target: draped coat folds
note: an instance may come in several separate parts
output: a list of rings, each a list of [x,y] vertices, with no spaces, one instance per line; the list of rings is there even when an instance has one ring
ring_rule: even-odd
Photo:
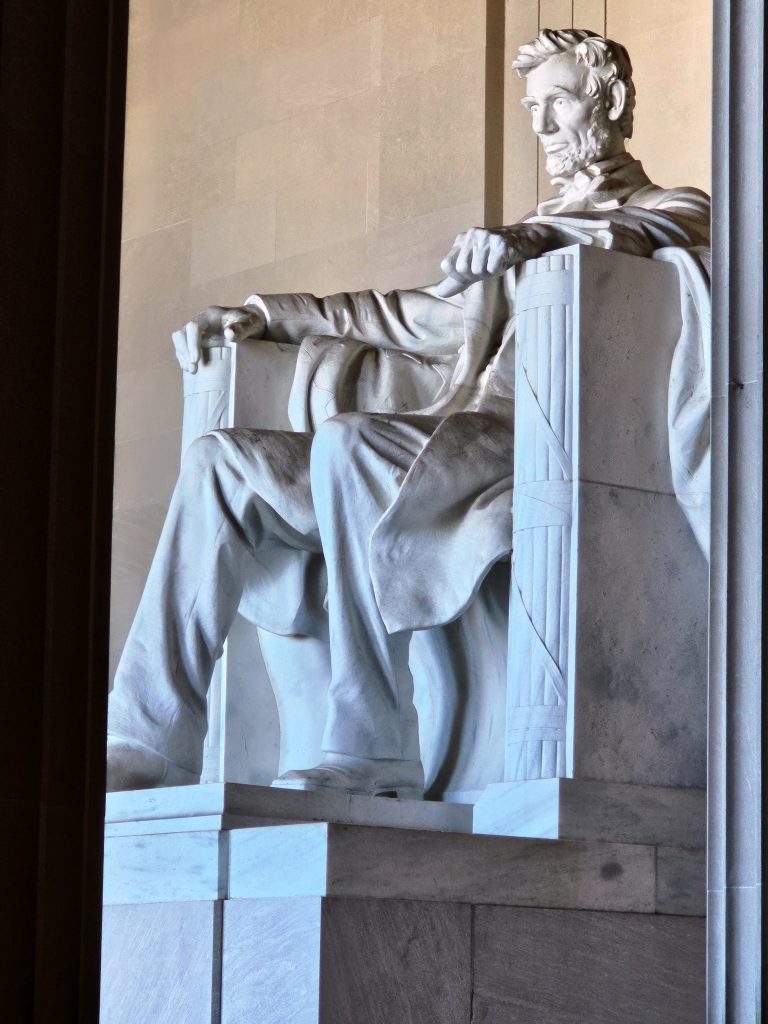
[[[265,339],[301,345],[289,410],[294,430],[313,431],[327,417],[352,410],[390,414],[421,412],[441,419],[402,483],[397,497],[379,521],[370,542],[370,570],[381,614],[389,632],[429,628],[454,620],[468,607],[490,567],[510,552],[512,540],[514,385],[514,270],[471,285],[453,298],[440,297],[435,286],[382,293],[373,290],[333,295],[322,299],[306,294],[258,296],[269,317]],[[558,197],[543,203],[524,220],[551,226],[560,247],[579,242],[646,257],[665,247],[688,248],[709,244],[709,198],[694,188],[663,189],[651,183],[639,163],[626,154],[582,170]]]

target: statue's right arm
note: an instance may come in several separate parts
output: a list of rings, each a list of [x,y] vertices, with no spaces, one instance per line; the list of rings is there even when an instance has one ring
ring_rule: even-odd
[[[427,358],[436,358],[455,353],[464,341],[463,300],[461,296],[446,298],[437,295],[433,287],[408,290],[394,290],[387,293],[371,290],[354,293],[339,293],[323,298],[304,293],[255,296],[248,302],[258,299],[265,309],[267,322],[264,337],[274,341],[300,344],[309,334],[353,340],[379,348],[400,350]]]
[[[436,285],[424,288],[383,293],[372,290],[353,293],[339,293],[321,299],[306,293],[249,296],[241,308],[209,307],[172,335],[177,358],[183,370],[195,374],[203,348],[261,340],[300,344],[307,336],[316,335],[357,341],[374,347],[398,350],[430,359],[455,354],[464,342],[462,295],[446,298],[436,294]]]
[[[182,328],[171,333],[177,360],[184,371],[194,374],[197,370],[203,349],[223,346],[230,343],[261,339],[266,335],[267,317],[261,304],[251,304],[247,302],[241,307],[228,307],[212,306],[202,311]]]

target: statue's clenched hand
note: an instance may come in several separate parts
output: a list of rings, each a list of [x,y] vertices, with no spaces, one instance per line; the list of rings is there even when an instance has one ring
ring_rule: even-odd
[[[502,274],[511,267],[525,260],[538,257],[552,242],[552,232],[547,226],[529,223],[522,223],[516,225],[491,229],[474,228],[458,236],[440,266],[446,278],[437,286],[437,294],[446,297],[456,295],[472,283]]]
[[[196,373],[203,349],[222,346],[228,343],[257,340],[263,337],[266,326],[266,321],[263,313],[257,306],[247,305],[240,307],[229,307],[211,306],[204,310],[183,327],[173,332],[172,336],[176,357],[182,369],[190,373]]]

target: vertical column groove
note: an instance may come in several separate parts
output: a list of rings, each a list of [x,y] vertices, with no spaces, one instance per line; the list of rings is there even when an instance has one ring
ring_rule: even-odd
[[[762,352],[763,348],[764,164],[763,116],[758,103],[745,104],[744,96],[759,97],[763,90],[763,6],[748,0],[716,0],[713,114],[713,320],[712,531],[709,709],[708,918],[708,1024],[756,1024],[761,1018],[761,974],[765,957],[761,939],[761,830],[763,753],[760,722],[764,722],[765,706],[763,699],[765,648],[762,617],[762,504],[764,464]]]
[[[484,222],[486,227],[499,226],[503,221],[504,141],[505,36],[505,0],[486,0],[486,54],[485,77],[485,115]]]

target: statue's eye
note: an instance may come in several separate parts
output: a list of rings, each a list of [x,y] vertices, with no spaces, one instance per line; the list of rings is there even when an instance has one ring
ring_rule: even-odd
[[[556,108],[561,108],[566,105],[566,101],[564,97],[557,97],[554,101],[553,106]]]

